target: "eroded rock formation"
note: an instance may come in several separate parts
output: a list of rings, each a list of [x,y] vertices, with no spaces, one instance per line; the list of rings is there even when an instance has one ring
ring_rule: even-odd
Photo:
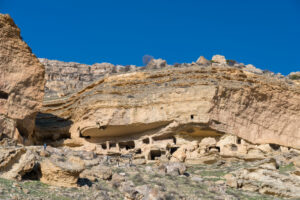
[[[190,145],[193,140],[197,147],[204,137],[214,137],[218,143],[220,137],[226,133],[237,136],[253,144],[274,144],[296,148],[300,147],[299,135],[300,131],[300,91],[298,85],[292,84],[289,80],[263,74],[255,71],[251,72],[243,65],[230,67],[224,63],[225,58],[221,57],[208,66],[203,64],[185,64],[153,70],[146,69],[133,72],[104,76],[87,87],[69,97],[45,100],[43,109],[43,113],[49,113],[62,119],[71,121],[70,130],[70,139],[63,141],[64,145],[89,149],[101,154],[138,152],[149,161],[172,152],[177,159],[181,161],[185,160],[180,152],[174,152],[184,145]]]
[[[44,93],[44,67],[34,55],[31,50],[21,38],[19,29],[12,20],[9,15],[0,14],[0,135],[16,139],[27,144],[31,143],[34,140],[32,139],[35,121],[35,116],[40,107],[41,107]]]

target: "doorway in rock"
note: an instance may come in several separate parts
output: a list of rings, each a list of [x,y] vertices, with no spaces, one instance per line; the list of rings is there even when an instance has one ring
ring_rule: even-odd
[[[176,150],[180,147],[170,147],[169,149],[171,156],[175,151],[176,153]]]
[[[41,164],[37,163],[32,170],[26,173],[22,176],[22,180],[39,180],[41,176],[41,172],[40,165]]]
[[[134,141],[128,141],[126,142],[121,142],[119,143],[119,147],[122,149],[127,149],[125,150],[134,149],[135,148],[135,144]]]
[[[162,154],[163,153],[159,150],[150,150],[150,158],[151,160],[155,160],[155,159],[160,157]]]

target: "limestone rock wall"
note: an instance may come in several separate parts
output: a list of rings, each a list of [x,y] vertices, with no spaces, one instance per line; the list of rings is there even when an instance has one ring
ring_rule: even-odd
[[[0,135],[4,133],[7,137],[18,138],[22,143],[22,138],[28,139],[27,142],[30,142],[34,127],[35,116],[40,107],[41,107],[44,94],[44,67],[35,56],[25,42],[21,38],[19,29],[9,15],[0,14],[0,131],[1,131]]]
[[[73,62],[64,62],[55,60],[51,60],[40,58],[40,61],[45,67],[46,72],[45,77],[46,81],[45,90],[45,99],[53,99],[69,95],[82,89],[86,87],[93,82],[108,74],[124,72],[133,71],[137,70],[136,66],[130,65],[126,66],[116,65],[116,66],[109,63],[98,63],[91,65],[82,64]]]
[[[106,141],[115,141],[124,142],[146,138],[148,134],[152,137],[160,137],[184,132],[190,135],[203,134],[198,128],[193,128],[199,126],[201,130],[208,128],[218,132],[234,134],[250,142],[259,144],[272,143],[296,148],[300,148],[299,136],[300,132],[300,93],[299,86],[291,83],[287,80],[250,72],[246,70],[230,67],[223,63],[214,63],[210,66],[192,63],[172,67],[168,66],[162,69],[139,71],[107,76],[100,79],[79,92],[67,98],[45,101],[43,111],[72,121],[73,123],[70,128],[71,138],[70,144],[75,145],[86,143],[98,145]],[[187,125],[193,127],[187,129],[181,128]]]

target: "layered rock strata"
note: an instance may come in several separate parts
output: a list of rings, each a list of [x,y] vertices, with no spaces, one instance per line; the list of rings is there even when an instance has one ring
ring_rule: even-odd
[[[51,114],[72,122],[70,126],[70,139],[64,141],[63,144],[75,147],[83,146],[101,154],[118,153],[125,154],[131,152],[142,152],[142,157],[151,160],[155,157],[176,151],[181,146],[192,141],[198,144],[206,136],[214,137],[218,140],[225,132],[239,137],[253,144],[275,144],[300,149],[300,143],[299,137],[300,131],[300,91],[298,86],[285,79],[269,76],[256,72],[251,72],[247,69],[227,66],[224,62],[220,63],[216,60],[211,65],[191,64],[183,64],[176,67],[168,66],[161,69],[140,71],[104,76],[79,92],[64,98],[44,101],[43,112]]]
[[[9,15],[0,14],[0,135],[11,138],[14,138],[22,142],[29,144],[33,141],[32,137],[35,123],[35,116],[40,107],[41,107],[44,93],[43,91],[44,87],[44,67],[35,56],[25,42],[21,38],[19,29]]]

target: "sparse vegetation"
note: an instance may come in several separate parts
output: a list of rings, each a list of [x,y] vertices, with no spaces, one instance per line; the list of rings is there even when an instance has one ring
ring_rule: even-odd
[[[289,78],[293,80],[300,80],[300,75],[298,74],[291,74],[293,75],[289,75]]]

